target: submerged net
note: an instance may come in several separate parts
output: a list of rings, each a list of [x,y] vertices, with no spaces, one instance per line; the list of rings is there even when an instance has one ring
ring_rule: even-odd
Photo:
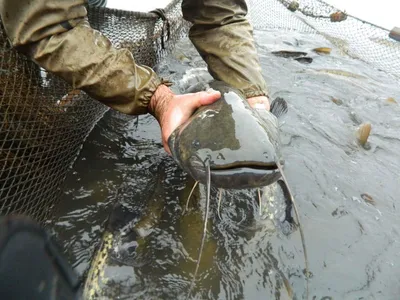
[[[58,199],[62,190],[64,180],[91,129],[107,110],[105,106],[93,100],[83,93],[74,90],[62,80],[42,70],[10,47],[2,27],[0,27],[0,211],[2,215],[13,213],[24,213],[41,222],[47,219]],[[248,0],[249,8],[249,16],[255,29],[269,29],[292,30],[321,35],[350,56],[363,60],[399,78],[400,62],[400,43],[390,38],[388,31],[350,16],[345,16],[333,7],[319,0],[303,0],[297,5],[293,2],[282,0]],[[158,14],[132,12],[98,7],[89,9],[89,19],[93,27],[104,33],[116,47],[124,47],[130,49],[138,63],[155,66],[179,38],[186,35],[189,24],[182,20],[180,1],[174,1],[165,10],[166,22]]]
[[[292,30],[305,33],[321,35],[344,53],[353,58],[361,60],[371,65],[376,68],[384,71],[398,79],[400,76],[400,42],[390,37],[388,30],[359,19],[340,11],[336,8],[320,0],[299,0],[295,1],[285,0],[247,0],[249,7],[249,15],[255,29],[269,29]]]
[[[11,48],[2,25],[0,31],[0,215],[7,215],[15,213],[22,213],[30,216],[42,224],[52,212],[60,196],[65,178],[76,158],[86,138],[96,123],[109,108],[89,97],[85,93],[74,90],[62,80],[42,69]],[[116,47],[125,47],[130,49],[138,63],[154,66],[160,59],[185,32],[187,27],[181,16],[180,1],[173,1],[165,10],[170,29],[158,14],[120,11],[111,9],[92,7],[88,9],[88,15],[91,25],[105,34]]]

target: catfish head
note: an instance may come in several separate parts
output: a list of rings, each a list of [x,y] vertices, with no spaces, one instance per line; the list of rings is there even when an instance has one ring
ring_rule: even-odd
[[[254,109],[249,104],[241,92],[220,81],[212,81],[210,87],[221,92],[221,98],[212,104],[200,107],[186,122],[173,131],[168,141],[172,156],[182,169],[200,183],[206,184],[206,160],[209,165],[212,185],[218,188],[240,189],[255,188],[268,185],[278,180],[281,176],[278,166],[282,159],[281,146],[278,123],[278,117],[287,111],[287,103],[280,97],[271,103],[271,111]]]

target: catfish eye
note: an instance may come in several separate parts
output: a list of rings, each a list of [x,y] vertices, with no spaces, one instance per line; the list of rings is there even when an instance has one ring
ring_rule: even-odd
[[[222,153],[218,153],[217,158],[217,159],[221,160],[225,160],[225,158],[223,154]]]

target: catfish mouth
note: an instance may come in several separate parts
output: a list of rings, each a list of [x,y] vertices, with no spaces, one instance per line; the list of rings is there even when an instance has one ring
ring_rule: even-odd
[[[256,162],[237,162],[235,163],[223,165],[219,165],[211,166],[210,169],[212,173],[223,171],[236,170],[244,169],[261,170],[266,170],[264,171],[273,170],[277,170],[278,168],[277,164],[273,162],[268,163]]]
[[[275,162],[270,162],[266,163],[262,162],[239,162],[223,165],[210,165],[211,185],[218,188],[235,189],[257,188],[268,185],[278,180],[281,176],[279,168]],[[197,163],[193,165],[191,165],[190,172],[194,179],[202,183],[206,183],[206,174],[204,166],[200,167]]]

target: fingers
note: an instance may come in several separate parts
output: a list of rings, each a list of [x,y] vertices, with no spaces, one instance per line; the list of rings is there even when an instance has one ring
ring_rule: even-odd
[[[171,152],[168,145],[168,139],[170,135],[178,126],[187,121],[196,109],[202,106],[211,104],[216,101],[221,97],[221,93],[217,91],[209,91],[207,92],[202,92],[179,95],[175,95],[173,100],[169,102],[169,109],[165,113],[165,118],[160,118],[163,120],[161,124],[162,132],[163,145],[166,152],[171,156]]]
[[[213,103],[218,100],[221,96],[221,93],[218,91],[210,90],[206,92],[199,92],[195,94],[194,95],[194,103],[196,104],[196,108],[197,108],[203,105],[208,105]]]

